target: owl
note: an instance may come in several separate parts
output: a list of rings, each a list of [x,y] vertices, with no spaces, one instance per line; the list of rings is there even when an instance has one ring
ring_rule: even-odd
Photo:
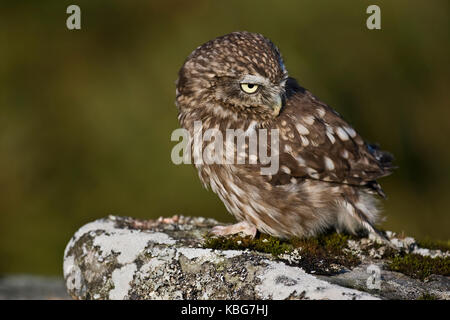
[[[386,197],[376,180],[391,173],[393,169],[392,156],[375,145],[366,143],[361,137],[337,112],[314,96],[289,75],[279,50],[272,42],[261,34],[246,32],[233,32],[210,41],[200,46],[189,55],[180,70],[176,86],[176,101],[179,123],[192,137],[196,134],[195,125],[200,123],[203,130],[214,129],[226,135],[226,130],[233,129],[249,133],[264,129],[278,132],[277,152],[279,169],[271,174],[261,174],[262,161],[239,163],[195,163],[201,182],[221,199],[229,212],[236,218],[237,224],[215,227],[210,231],[219,237],[239,233],[254,237],[257,231],[281,238],[304,237],[314,236],[330,229],[354,234],[362,231],[385,237],[375,226],[379,221],[378,196]]]

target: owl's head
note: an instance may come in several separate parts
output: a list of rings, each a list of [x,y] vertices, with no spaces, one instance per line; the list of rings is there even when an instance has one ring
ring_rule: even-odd
[[[270,40],[259,34],[246,32],[234,32],[210,41],[202,45],[192,52],[185,62],[180,71],[177,83],[177,105],[181,113],[190,112],[199,115],[213,115],[224,118],[231,116],[252,119],[269,119],[277,116],[282,106],[285,89],[285,84],[288,77],[281,55],[278,49]]]

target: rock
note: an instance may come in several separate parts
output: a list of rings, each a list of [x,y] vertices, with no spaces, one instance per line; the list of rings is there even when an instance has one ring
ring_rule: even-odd
[[[331,265],[323,270],[307,264],[308,255],[301,248],[277,255],[251,250],[229,250],[205,248],[205,236],[212,226],[218,225],[217,221],[200,217],[189,217],[177,216],[146,221],[125,217],[110,216],[85,225],[78,230],[67,245],[64,255],[64,277],[68,292],[74,299],[417,299],[423,297],[442,299],[450,299],[450,283],[448,275],[432,275],[423,281],[397,272],[387,270],[386,252],[391,249],[368,238],[346,240],[345,254],[351,254],[360,262],[353,266]],[[412,238],[396,238],[394,233],[388,233],[399,251],[449,259],[449,253],[438,250],[430,250],[418,247]],[[314,260],[315,264],[324,262]]]
[[[30,300],[28,299],[37,300],[53,300],[70,299],[70,297],[67,293],[63,279],[58,277],[51,277],[28,275],[4,275],[0,276],[0,300]]]

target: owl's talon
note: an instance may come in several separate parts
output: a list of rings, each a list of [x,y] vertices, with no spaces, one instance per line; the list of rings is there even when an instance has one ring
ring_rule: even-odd
[[[246,236],[250,236],[252,238],[256,237],[255,236],[257,231],[256,227],[252,225],[245,221],[244,221],[228,226],[216,226],[211,229],[210,233],[217,236],[221,236],[234,235],[239,233],[243,233],[245,237]]]

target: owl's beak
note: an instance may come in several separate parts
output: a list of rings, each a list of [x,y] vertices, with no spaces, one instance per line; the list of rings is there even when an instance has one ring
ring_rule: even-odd
[[[282,107],[283,101],[283,99],[281,95],[277,95],[272,106],[273,113],[272,111],[273,116],[278,116]]]

